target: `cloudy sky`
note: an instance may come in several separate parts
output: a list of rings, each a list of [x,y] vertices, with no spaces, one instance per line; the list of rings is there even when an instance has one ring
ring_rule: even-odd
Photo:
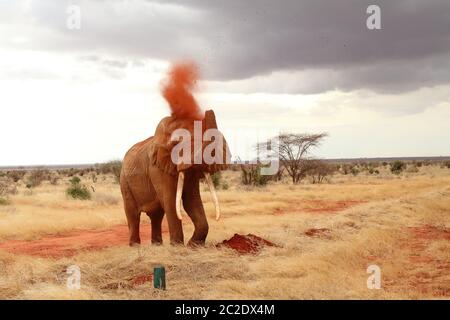
[[[316,152],[316,156],[330,158],[450,155],[450,2],[446,0],[369,0],[218,1],[70,0],[0,0],[0,165],[89,163],[121,158],[131,145],[153,134],[156,125],[169,111],[159,92],[159,82],[172,61],[188,59],[198,61],[203,79],[197,95],[203,108],[215,110],[220,127],[230,141],[232,153],[246,159],[246,151],[256,140],[280,131],[311,132],[329,132],[329,137]],[[365,24],[369,14],[365,11],[371,3],[381,8],[381,30],[369,30]],[[73,28],[76,8],[80,9],[80,28]]]

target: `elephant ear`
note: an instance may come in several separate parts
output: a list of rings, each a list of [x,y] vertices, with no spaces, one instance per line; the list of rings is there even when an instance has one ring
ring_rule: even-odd
[[[171,151],[164,145],[156,143],[152,143],[149,151],[149,155],[150,163],[154,165],[164,172],[173,175],[177,175],[177,166],[172,162],[171,157]]]
[[[156,130],[152,142],[148,151],[148,155],[151,165],[154,165],[164,172],[173,175],[177,175],[177,169],[176,165],[172,162],[171,157],[171,150],[170,145],[168,142],[170,139],[169,129],[171,117],[166,117],[161,121]]]

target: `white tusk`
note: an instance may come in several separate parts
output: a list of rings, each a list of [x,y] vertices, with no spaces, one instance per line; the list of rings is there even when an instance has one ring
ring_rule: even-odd
[[[185,172],[181,171],[179,173],[177,185],[176,200],[176,212],[177,216],[181,221],[182,219],[181,208],[182,196],[184,181],[184,173]]]
[[[207,183],[211,193],[215,207],[216,211],[216,220],[219,220],[221,215],[220,210],[219,204],[216,192],[210,175],[208,172],[204,172],[205,179]]]

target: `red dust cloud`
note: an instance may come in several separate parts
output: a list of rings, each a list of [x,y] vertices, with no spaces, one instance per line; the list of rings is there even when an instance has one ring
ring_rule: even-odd
[[[182,62],[178,63],[174,63],[170,68],[167,75],[167,78],[162,81],[161,92],[162,94],[169,104],[172,115],[178,118],[183,118],[199,120],[203,119],[204,115],[193,95],[192,91],[196,89],[199,76],[199,71],[197,65],[192,62]]]

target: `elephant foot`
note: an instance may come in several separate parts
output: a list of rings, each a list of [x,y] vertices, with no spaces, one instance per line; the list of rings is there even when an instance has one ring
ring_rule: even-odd
[[[182,240],[171,240],[170,243],[173,246],[184,246],[184,241]]]
[[[129,246],[131,247],[135,247],[140,246],[141,242],[140,239],[136,239],[138,240],[130,240],[129,242]]]
[[[205,245],[205,240],[196,240],[190,239],[187,245],[192,248],[204,247]]]
[[[163,244],[162,241],[163,240],[153,240],[151,241],[152,245],[159,246],[161,246]]]

